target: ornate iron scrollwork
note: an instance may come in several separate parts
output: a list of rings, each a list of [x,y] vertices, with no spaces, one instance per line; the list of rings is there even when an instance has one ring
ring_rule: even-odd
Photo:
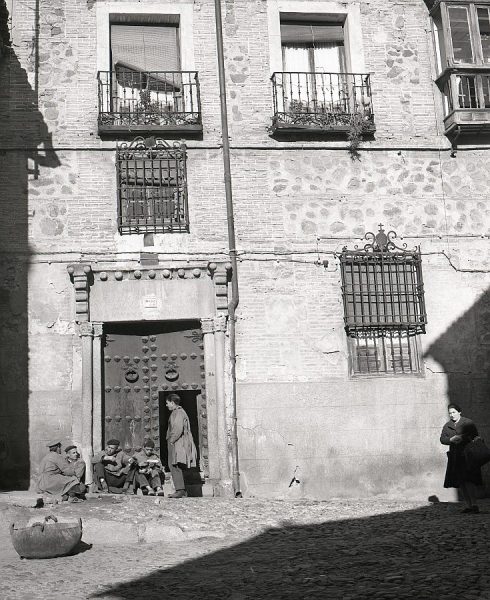
[[[386,233],[383,227],[383,224],[378,224],[379,229],[376,234],[372,232],[366,232],[364,238],[368,243],[364,245],[364,250],[368,252],[369,251],[378,252],[405,251],[407,250],[407,244],[405,243],[400,247],[395,244],[394,240],[397,239],[397,235],[395,231],[391,230]]]

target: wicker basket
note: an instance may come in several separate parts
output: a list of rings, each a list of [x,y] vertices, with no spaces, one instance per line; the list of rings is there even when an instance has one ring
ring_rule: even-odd
[[[82,521],[78,518],[78,522],[58,523],[56,517],[49,515],[45,519],[43,523],[39,522],[35,523],[28,527],[16,527],[13,522],[10,527],[10,534],[14,548],[21,558],[52,558],[66,555],[72,551],[80,541],[82,536]],[[54,523],[49,523],[50,519]]]

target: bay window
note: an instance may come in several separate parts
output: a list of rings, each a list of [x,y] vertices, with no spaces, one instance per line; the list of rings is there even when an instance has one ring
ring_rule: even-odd
[[[459,136],[474,133],[480,134],[490,133],[490,0],[482,0],[478,2],[463,0],[425,0],[430,10],[432,20],[438,78],[436,82],[442,92],[445,112],[445,133],[455,141]]]

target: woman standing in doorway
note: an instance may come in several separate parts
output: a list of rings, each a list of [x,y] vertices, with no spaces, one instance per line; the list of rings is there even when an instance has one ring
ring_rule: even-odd
[[[476,486],[482,485],[481,467],[468,468],[464,450],[466,446],[478,436],[478,431],[473,421],[461,415],[462,410],[458,404],[448,404],[449,421],[444,425],[440,438],[440,442],[445,445],[449,445],[447,469],[444,484],[444,488],[460,488],[467,506],[462,513],[479,513],[479,508],[476,502]]]

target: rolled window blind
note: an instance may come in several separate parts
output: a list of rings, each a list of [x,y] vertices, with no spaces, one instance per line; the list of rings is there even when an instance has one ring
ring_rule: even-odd
[[[125,25],[113,24],[111,28],[111,42],[112,64],[113,68],[118,66],[140,71],[180,71],[178,45],[178,28],[174,26]]]
[[[315,45],[315,43],[336,42],[340,45],[343,45],[344,37],[343,26],[337,24],[333,25],[323,24],[311,24],[303,23],[299,24],[286,22],[281,22],[281,40],[282,44],[300,44]]]

